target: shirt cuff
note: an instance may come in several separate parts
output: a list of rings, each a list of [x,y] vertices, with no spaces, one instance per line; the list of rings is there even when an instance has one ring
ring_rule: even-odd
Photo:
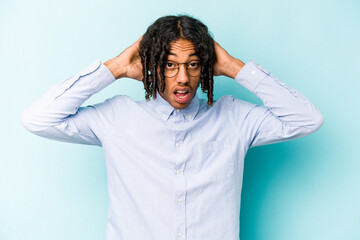
[[[253,92],[256,88],[266,77],[270,75],[269,71],[264,68],[253,60],[250,60],[240,71],[237,75],[235,79],[236,81],[248,89]]]

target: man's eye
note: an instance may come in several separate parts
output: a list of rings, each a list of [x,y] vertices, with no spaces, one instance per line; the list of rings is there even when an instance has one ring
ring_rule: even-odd
[[[167,62],[166,65],[167,68],[174,68],[175,66],[173,63],[169,62]]]
[[[189,68],[195,68],[199,67],[200,63],[199,65],[199,62],[190,62],[188,65]]]

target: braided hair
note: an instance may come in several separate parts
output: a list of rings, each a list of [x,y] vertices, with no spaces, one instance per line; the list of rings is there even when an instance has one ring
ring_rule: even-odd
[[[148,101],[151,97],[155,99],[156,97],[156,92],[158,91],[163,93],[165,89],[165,84],[164,67],[161,63],[168,60],[167,59],[170,52],[170,44],[175,41],[181,39],[190,40],[193,44],[197,55],[202,65],[200,78],[201,88],[204,93],[207,93],[208,101],[208,105],[212,105],[213,101],[213,78],[214,70],[213,66],[216,60],[214,44],[213,39],[210,34],[206,25],[194,18],[184,15],[179,15],[177,16],[165,16],[158,19],[150,26],[149,26],[140,43],[140,47],[139,52],[143,69],[143,82],[145,90],[145,97]]]

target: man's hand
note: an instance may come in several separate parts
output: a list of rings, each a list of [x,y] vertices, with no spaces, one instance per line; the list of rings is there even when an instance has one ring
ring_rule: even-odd
[[[141,63],[141,59],[139,55],[139,48],[142,37],[140,37],[136,42],[126,49],[118,56],[105,62],[104,64],[112,73],[116,79],[126,77],[141,81],[143,77],[142,71],[143,71],[142,65]]]
[[[214,75],[217,76],[223,75],[234,79],[245,64],[240,60],[233,57],[229,54],[228,54],[226,50],[219,45],[216,41],[214,41],[215,49],[217,60],[214,65]]]

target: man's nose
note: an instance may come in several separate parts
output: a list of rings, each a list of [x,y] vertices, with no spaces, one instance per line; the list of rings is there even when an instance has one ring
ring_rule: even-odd
[[[176,77],[176,81],[180,83],[185,83],[189,82],[189,78],[186,68],[182,63],[180,66],[179,64],[179,68],[178,73]]]

